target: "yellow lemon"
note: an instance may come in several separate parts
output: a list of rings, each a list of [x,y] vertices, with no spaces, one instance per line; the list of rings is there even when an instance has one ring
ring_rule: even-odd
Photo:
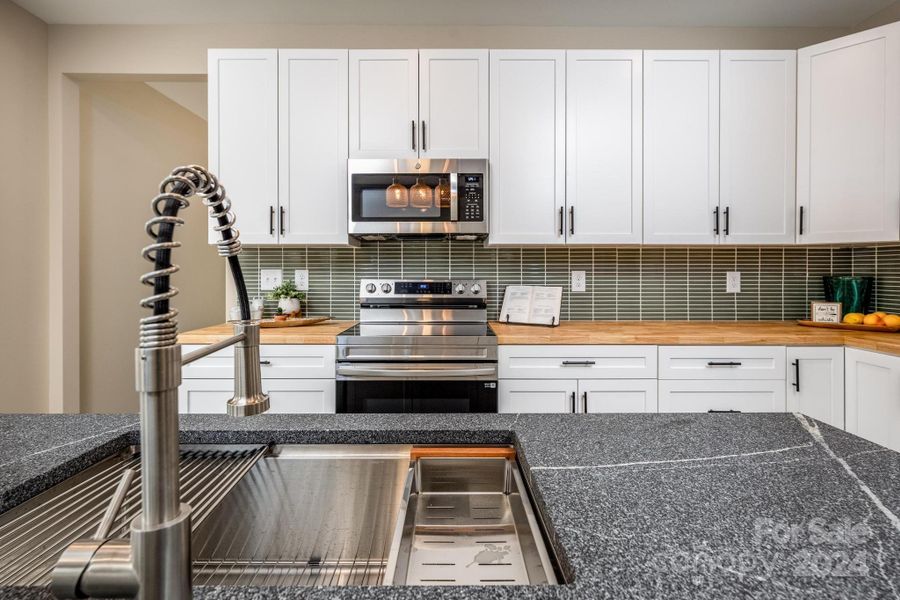
[[[887,314],[883,319],[883,324],[888,327],[900,327],[900,316],[893,314]]]
[[[864,315],[860,313],[849,313],[843,316],[843,322],[849,324],[862,324],[864,317]]]
[[[882,320],[878,314],[872,313],[865,316],[863,322],[866,325],[882,325]]]

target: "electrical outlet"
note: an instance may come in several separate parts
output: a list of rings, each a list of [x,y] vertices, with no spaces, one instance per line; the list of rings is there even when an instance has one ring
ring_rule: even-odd
[[[303,291],[308,291],[309,287],[309,279],[308,270],[302,269],[298,269],[294,271],[294,276],[295,284],[298,290]]]
[[[260,269],[260,290],[265,291],[273,290],[277,287],[282,284],[282,271],[279,269]]]
[[[741,272],[726,272],[726,293],[741,293]]]
[[[572,292],[586,292],[586,271],[571,271],[571,288]]]

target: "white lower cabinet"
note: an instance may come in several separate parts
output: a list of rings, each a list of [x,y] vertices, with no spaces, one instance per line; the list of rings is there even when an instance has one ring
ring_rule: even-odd
[[[568,413],[575,412],[578,388],[578,381],[571,379],[545,379],[537,380],[515,379],[501,379],[498,383],[498,413]]]
[[[900,357],[873,352],[847,348],[845,352],[846,384],[846,430],[873,442],[900,452]]]
[[[331,345],[273,345],[260,345],[260,356],[263,391],[270,396],[270,413],[335,413],[335,347]],[[182,371],[182,383],[179,389],[179,413],[226,413],[226,401],[233,396],[234,350],[232,346],[200,359],[184,367]],[[202,346],[183,346],[183,353],[187,353]]]
[[[622,379],[604,379],[602,380],[580,380],[578,384],[579,396],[581,400],[581,411],[588,413],[654,413],[658,411],[657,379],[649,379],[626,380]]]
[[[785,412],[785,392],[783,380],[659,380],[659,412],[698,412],[721,411],[754,412]]]
[[[786,384],[787,410],[803,414],[838,428],[844,428],[844,347],[787,347],[787,371]]]

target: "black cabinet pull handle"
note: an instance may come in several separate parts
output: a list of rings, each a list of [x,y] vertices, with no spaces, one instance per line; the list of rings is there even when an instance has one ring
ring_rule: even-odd
[[[713,210],[714,218],[714,235],[718,236],[720,232],[719,223],[719,208],[718,206]]]
[[[591,366],[596,364],[596,362],[591,360],[577,361],[565,360],[560,363],[564,366]]]
[[[800,392],[800,366],[799,359],[795,360],[792,364],[794,366],[795,374],[795,382],[791,385],[795,388],[796,392]]]
[[[721,366],[732,367],[741,366],[743,363],[736,361],[711,361],[707,362],[707,367],[716,367]]]
[[[422,152],[427,152],[426,143],[426,124],[423,119],[421,122],[421,148]]]
[[[280,207],[279,226],[281,236],[285,235],[285,211],[284,207]]]
[[[801,205],[799,209],[799,235],[804,235],[804,206]]]
[[[724,235],[728,236],[730,232],[730,207],[726,207],[724,211],[725,224],[724,231]]]
[[[575,232],[574,223],[574,206],[570,206],[569,211],[569,234],[573,236]]]
[[[576,393],[573,391],[571,394],[571,412],[574,413],[576,412],[576,408],[575,404],[576,400]]]
[[[564,234],[564,208],[560,206],[559,211],[559,236],[563,236]]]
[[[275,211],[274,206],[270,206],[270,235],[274,235],[275,234],[275,230],[274,221]]]
[[[260,360],[260,365],[271,365],[271,361],[269,360]]]
[[[707,411],[709,412],[707,413],[723,413],[727,414],[734,413],[740,413],[743,411],[735,410],[723,410],[711,409]]]
[[[583,412],[586,414],[588,412],[587,407],[587,392],[583,392],[582,396],[583,404]]]
[[[412,150],[416,151],[416,125],[415,120],[412,120],[411,123],[411,146]]]

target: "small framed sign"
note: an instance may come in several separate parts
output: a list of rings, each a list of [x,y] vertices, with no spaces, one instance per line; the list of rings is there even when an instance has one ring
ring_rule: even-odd
[[[821,323],[841,323],[842,316],[842,303],[838,302],[833,302],[815,301],[811,303],[811,321]]]

